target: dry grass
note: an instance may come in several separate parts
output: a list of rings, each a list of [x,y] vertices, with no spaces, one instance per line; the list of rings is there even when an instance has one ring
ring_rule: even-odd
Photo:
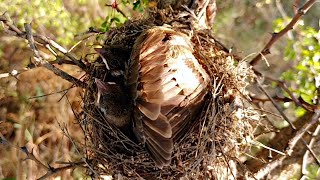
[[[76,140],[80,142],[83,140],[83,134],[74,119],[74,115],[71,107],[77,110],[80,106],[81,101],[80,90],[75,88],[69,90],[62,93],[54,93],[68,88],[72,85],[43,68],[38,68],[25,72],[19,76],[19,80],[11,79],[1,80],[2,87],[6,87],[1,94],[1,115],[6,119],[1,119],[1,128],[4,124],[12,129],[1,129],[1,133],[9,140],[10,144],[0,144],[0,148],[5,150],[0,151],[1,160],[0,169],[0,177],[16,177],[22,179],[28,178],[35,179],[41,177],[47,170],[30,160],[23,160],[27,156],[16,147],[26,146],[29,151],[33,150],[35,156],[45,164],[49,164],[55,167],[60,166],[54,163],[58,161],[67,162],[81,157],[76,152],[74,147],[62,132],[60,125],[66,125]],[[59,174],[62,178],[67,179],[74,176],[70,170]],[[68,72],[72,69],[63,68]],[[4,130],[10,131],[6,134]],[[80,74],[73,74],[79,77]],[[35,96],[44,96],[42,97],[33,97]],[[52,93],[52,95],[45,95]]]

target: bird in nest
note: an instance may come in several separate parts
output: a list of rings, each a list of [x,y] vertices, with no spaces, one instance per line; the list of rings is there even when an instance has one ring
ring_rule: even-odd
[[[187,131],[186,125],[198,118],[205,101],[205,96],[209,90],[209,75],[193,54],[193,45],[189,36],[174,30],[168,27],[158,26],[146,30],[137,38],[134,44],[129,61],[124,71],[124,86],[113,82],[106,82],[96,79],[96,83],[98,90],[98,106],[108,121],[112,124],[120,128],[131,126],[133,132],[140,143],[144,144],[157,167],[161,168],[170,164],[174,147],[174,142]]]

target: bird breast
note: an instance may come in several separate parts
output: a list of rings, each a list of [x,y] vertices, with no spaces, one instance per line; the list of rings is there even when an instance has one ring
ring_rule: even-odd
[[[170,164],[173,147],[173,141],[185,128],[188,123],[197,117],[204,103],[204,97],[208,91],[209,77],[205,70],[193,54],[193,44],[188,36],[166,27],[154,27],[147,30],[138,37],[134,45],[126,74],[126,82],[131,96],[135,103],[135,120],[138,131],[137,132],[138,139],[144,139],[151,156],[155,161],[157,166],[160,167]]]

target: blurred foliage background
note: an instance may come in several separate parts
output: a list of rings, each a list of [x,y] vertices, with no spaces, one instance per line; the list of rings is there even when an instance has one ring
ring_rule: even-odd
[[[0,179],[34,179],[46,173],[46,171],[30,160],[23,161],[25,155],[13,146],[26,146],[29,150],[33,149],[37,157],[43,162],[57,167],[56,161],[76,161],[81,157],[75,145],[62,133],[61,126],[67,126],[70,133],[79,143],[83,143],[84,138],[81,129],[77,126],[73,111],[79,110],[81,106],[81,89],[71,88],[71,84],[40,67],[25,72],[16,77],[0,78],[0,131],[9,141],[11,145],[4,143],[0,144]],[[16,24],[19,27],[23,29],[23,23],[31,23],[34,32],[49,37],[68,49],[80,41],[82,33],[93,27],[102,31],[107,31],[112,27],[121,25],[129,18],[141,18],[146,7],[150,5],[147,0],[132,1],[128,0],[117,1],[118,8],[125,13],[126,17],[113,8],[115,1],[97,0],[61,0],[49,1],[35,0],[31,1],[11,0],[1,0],[0,5],[0,14],[6,12]],[[269,0],[217,0],[218,11],[213,28],[215,36],[233,52],[247,60],[251,60],[263,47],[270,37],[272,32],[276,32],[283,28],[294,14],[293,1]],[[318,3],[301,19],[295,29],[279,40],[271,50],[272,54],[267,57],[267,63],[262,60],[257,69],[268,75],[285,81],[292,91],[310,103],[315,102],[316,84],[320,84],[320,34],[319,29],[320,7]],[[21,70],[28,64],[32,54],[25,40],[5,34],[1,25],[0,30],[0,74],[17,70]],[[90,41],[85,41],[72,50],[80,58],[90,52],[97,43],[94,36]],[[62,179],[84,179],[84,171],[80,169],[65,171],[57,176]],[[287,103],[282,106],[293,120],[305,114],[304,109],[296,108],[293,104]],[[84,73],[72,66],[64,65],[56,65],[77,78],[82,77]],[[317,177],[319,166],[311,165],[310,170],[310,177]],[[286,126],[282,119],[277,119],[273,116],[269,118],[280,127]],[[275,85],[268,88],[275,94],[279,94],[280,89]]]

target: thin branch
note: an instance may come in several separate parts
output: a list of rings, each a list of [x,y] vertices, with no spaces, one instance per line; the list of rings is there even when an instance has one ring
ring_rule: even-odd
[[[293,29],[294,26],[303,15],[315,4],[316,0],[309,0],[301,7],[295,15],[287,26],[279,32],[278,33],[274,32],[272,35],[271,39],[269,41],[265,46],[261,52],[250,62],[250,65],[254,66],[256,64],[260,61],[263,56],[271,53],[270,50],[271,46],[279,39],[285,34],[289,31]]]
[[[81,161],[79,162],[75,162],[59,163],[62,164],[68,164],[68,165],[56,168],[53,167],[49,165],[46,165],[43,163],[38,159],[37,159],[33,153],[33,148],[30,153],[27,148],[25,146],[21,147],[15,146],[17,145],[11,144],[0,132],[0,144],[8,144],[8,145],[21,151],[26,154],[27,158],[25,158],[25,160],[29,160],[28,159],[33,161],[38,165],[40,165],[43,169],[47,170],[47,173],[38,179],[41,180],[42,180],[54,175],[60,172],[64,171],[68,169],[73,169],[77,167],[83,167],[83,166],[85,163]]]
[[[60,172],[64,171],[68,169],[73,169],[77,167],[81,166],[85,163],[83,162],[76,162],[74,163],[70,162],[69,165],[68,165],[61,167],[55,168],[49,165],[47,166],[44,164],[34,156],[33,152],[33,148],[30,153],[26,147],[21,147],[23,148],[19,148],[27,155],[27,159],[33,160],[36,164],[41,166],[43,168],[47,170],[47,173],[38,179],[39,180],[43,180]]]
[[[63,64],[76,65],[73,61],[67,60],[62,58],[58,56],[56,56],[56,59],[52,61],[49,61],[50,64],[55,64],[62,65]]]
[[[72,62],[83,70],[86,71],[86,67],[84,63],[76,58],[74,55],[57,43],[49,38],[41,35],[36,34],[32,34],[34,41],[42,45],[48,49],[54,56],[58,56],[57,55],[53,50],[52,47],[54,48],[63,54],[71,60]],[[15,35],[21,38],[27,39],[27,32],[25,32],[16,27],[14,24],[10,23],[9,19],[6,17],[6,13],[5,13],[0,16],[0,20],[2,23],[9,28],[7,29],[15,33]]]
[[[110,8],[114,9],[124,17],[127,18],[127,17],[123,11],[119,8],[119,5],[116,0],[113,0],[115,1],[111,4],[105,4],[105,6],[112,7]]]
[[[77,145],[74,141],[74,140],[71,136],[65,124],[60,124],[59,122],[59,125],[62,131],[66,137],[70,140],[72,144],[75,148],[75,149],[78,154],[79,155],[81,156],[82,155],[79,150]],[[91,171],[92,172],[96,175],[99,176],[99,174],[95,171],[93,167],[91,167],[89,163],[88,163],[86,158],[85,157],[81,157],[81,158],[83,161],[83,163],[87,165],[87,166]],[[67,97],[67,101],[70,103],[68,99]]]
[[[286,154],[278,150],[271,147],[267,146],[262,143],[258,141],[253,141],[252,144],[253,145],[257,146],[258,148],[259,146],[269,150],[278,154],[283,155],[285,156]]]
[[[283,160],[287,157],[285,156],[280,156],[278,159],[271,162],[267,164],[256,173],[253,176],[257,179],[262,179],[274,169],[281,165],[282,165]]]
[[[67,50],[57,43],[49,38],[41,35],[35,34],[34,37],[40,39],[38,40],[43,41],[47,44],[48,44],[56,49],[67,57],[75,64],[83,70],[86,71],[86,67],[84,63],[76,58],[76,57]]]
[[[25,23],[26,36],[30,47],[34,54],[34,58],[35,58],[37,64],[42,66],[51,71],[57,75],[70,82],[76,85],[77,86],[84,88],[86,87],[86,85],[85,83],[70,75],[58,68],[48,62],[41,57],[35,45],[30,24]]]
[[[228,161],[229,160],[225,154],[224,153],[220,143],[217,143],[220,150],[223,156],[223,158],[222,158],[225,163],[226,165],[227,163],[227,166],[230,171],[233,178],[236,179],[236,177],[234,173],[232,168],[231,167]]]
[[[284,119],[292,128],[292,129],[296,129],[295,127],[285,114],[283,112],[279,106],[273,99],[267,91],[263,88],[258,79],[256,79],[256,81],[260,90],[269,98],[271,102],[281,115]]]
[[[50,93],[42,95],[29,97],[28,99],[31,100],[29,99],[33,99],[45,97],[52,95],[54,95],[60,93],[64,93],[68,91],[73,88],[75,87],[72,86],[66,89],[64,89],[60,91]]]
[[[27,155],[27,158],[25,159],[29,159],[32,160],[37,164],[41,166],[41,167],[45,169],[49,169],[50,167],[51,166],[47,166],[44,164],[34,156],[33,152],[33,148],[30,153],[27,148],[25,146],[20,148],[19,149]]]
[[[81,166],[85,163],[83,162],[70,162],[69,165],[68,165],[61,167],[55,168],[51,167],[48,169],[46,174],[39,178],[37,179],[40,180],[44,180],[58,173],[69,169],[73,169],[77,167],[83,167]]]
[[[318,165],[320,165],[320,161],[316,155],[308,144],[302,137],[309,129],[317,123],[319,122],[320,114],[320,110],[315,110],[317,111],[313,114],[312,119],[311,121],[307,123],[301,128],[297,131],[296,132],[293,138],[292,137],[288,143],[288,147],[286,149],[287,154],[290,155],[292,154],[293,150],[293,148],[298,141],[299,140],[303,141],[302,142],[307,148],[313,156],[316,161]]]
[[[10,72],[6,73],[1,73],[0,75],[0,79],[3,78],[5,78],[11,76],[16,77],[20,74],[28,70],[29,69],[25,68],[21,70],[18,70],[14,69]]]
[[[308,128],[309,128],[317,122],[319,118],[319,116],[315,116],[317,117],[313,117],[312,120],[310,124],[306,124],[306,127],[297,131],[295,136],[288,142],[288,147],[286,151],[288,155],[291,155],[294,147],[298,141],[299,140],[301,140],[314,157],[315,158],[317,163],[320,165],[320,161],[313,152],[311,148],[309,147],[307,143],[302,137]],[[295,130],[296,130],[296,128],[293,124],[283,112],[281,109],[272,98],[267,91],[263,88],[258,80],[256,80],[258,84],[258,86],[265,94],[270,100],[274,106],[283,117],[289,124],[292,129]],[[315,111],[315,115],[319,112],[320,114],[320,109],[318,109]]]
[[[6,12],[0,16],[0,21],[2,22],[10,28],[8,29],[16,33],[17,36],[23,36],[25,33],[20,30],[20,29],[13,25],[14,24],[9,23],[9,19],[6,17],[7,13]]]
[[[277,160],[272,161],[264,166],[265,167],[260,168],[258,172],[255,173],[254,177],[258,178],[256,179],[261,179],[271,172],[273,170],[279,166],[283,164],[282,163],[284,160],[292,155],[294,147],[295,147],[299,139],[300,140],[301,140],[304,145],[305,145],[307,149],[311,154],[318,164],[319,162],[319,160],[314,152],[311,148],[313,146],[309,146],[306,142],[302,137],[308,130],[308,129],[320,121],[319,120],[320,111],[318,111],[314,114],[313,115],[311,121],[309,121],[301,127],[300,127],[298,131],[296,131],[292,138],[288,141],[287,147],[285,151],[286,156],[279,156]]]
[[[310,104],[302,99],[301,97],[297,97],[290,91],[288,87],[284,81],[278,80],[274,78],[264,75],[258,71],[254,68],[253,69],[256,75],[274,82],[278,84],[290,97],[292,99],[286,98],[282,98],[284,99],[277,97],[271,99],[277,100],[281,100],[284,102],[290,102],[290,101],[294,102],[295,105],[303,108],[308,111],[313,112],[318,109],[320,109],[320,105],[314,105]],[[268,100],[264,99],[257,99],[259,102],[259,100],[263,102]],[[270,100],[269,97],[268,99]]]
[[[274,96],[271,98],[277,101],[286,102],[293,102],[293,100],[289,98],[285,97],[282,97]],[[250,96],[250,97],[252,100],[252,102],[267,102],[271,100],[268,98],[259,98]]]
[[[302,175],[305,176],[308,172],[307,168],[309,156],[310,155],[310,151],[306,151],[303,157],[302,166]],[[312,135],[313,136],[310,141],[309,143],[309,147],[312,148],[316,140],[316,138],[315,137],[319,135],[320,131],[320,125],[318,125]]]

